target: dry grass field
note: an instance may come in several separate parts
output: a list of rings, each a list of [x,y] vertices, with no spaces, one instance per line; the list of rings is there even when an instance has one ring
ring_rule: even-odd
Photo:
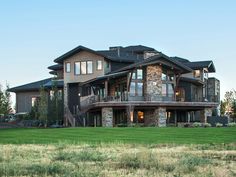
[[[212,176],[221,177],[230,177],[236,176],[236,128],[157,128],[153,127],[151,128],[74,128],[52,129],[0,129],[0,176],[36,176],[95,177],[99,176],[104,177],[128,176],[132,177],[165,176],[175,177],[194,176],[208,177]]]
[[[123,176],[130,176],[134,177],[147,176],[182,176],[199,176],[203,177],[214,176],[219,177],[236,176],[236,144],[200,145],[159,145],[128,144],[120,143],[82,144],[73,144],[59,143],[44,145],[30,144],[14,145],[10,144],[0,145],[0,176],[67,176],[91,177],[102,176],[106,177]]]

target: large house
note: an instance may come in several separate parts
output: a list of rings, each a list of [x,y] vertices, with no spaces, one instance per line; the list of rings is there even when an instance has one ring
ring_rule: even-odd
[[[64,95],[64,125],[71,126],[100,126],[109,127],[116,126],[120,124],[143,124],[146,126],[163,126],[180,123],[193,122],[206,122],[207,116],[211,116],[213,111],[219,106],[220,98],[220,84],[218,79],[208,77],[208,73],[215,73],[215,68],[212,61],[197,61],[193,62],[179,57],[170,57],[152,48],[140,45],[124,47],[110,47],[109,50],[94,50],[81,46],[77,47],[54,60],[56,64],[49,67],[50,71],[55,77],[9,89],[16,94],[16,112],[29,112],[36,99],[39,97],[39,88],[43,86],[47,89],[50,96],[50,88],[54,82],[57,82],[57,86],[62,95]]]

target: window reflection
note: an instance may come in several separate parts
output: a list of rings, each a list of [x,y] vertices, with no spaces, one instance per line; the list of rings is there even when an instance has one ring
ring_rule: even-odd
[[[131,82],[130,87],[130,96],[135,96],[135,84],[136,86],[135,82]]]
[[[135,70],[132,74],[132,79],[136,79],[136,73]]]
[[[93,72],[93,66],[92,61],[87,61],[87,74],[92,74]]]
[[[71,66],[69,62],[67,62],[66,65],[66,71],[67,73],[71,72]]]
[[[137,79],[143,79],[143,70],[141,69],[137,69]]]
[[[168,97],[173,97],[174,93],[174,84],[168,84],[167,87],[168,88],[168,92],[166,93],[168,93]]]
[[[143,96],[143,83],[137,83],[137,95],[139,96]]]
[[[97,70],[102,70],[102,62],[103,61],[99,60],[97,62]]]
[[[162,84],[162,96],[166,96],[167,95],[167,91],[166,88],[167,90],[166,84]]]
[[[164,73],[163,72],[161,77],[163,81],[167,80],[167,75]]]
[[[87,73],[86,69],[87,71],[86,66],[86,62],[81,62],[81,74],[86,74]]]
[[[80,62],[75,62],[74,71],[75,69],[75,75],[79,75],[80,73]]]

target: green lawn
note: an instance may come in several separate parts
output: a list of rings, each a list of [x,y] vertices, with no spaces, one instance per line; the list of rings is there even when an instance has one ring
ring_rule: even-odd
[[[118,143],[152,144],[207,144],[236,143],[236,127],[228,128],[157,128],[151,127],[153,128],[72,128],[50,129],[0,129],[0,144],[42,144],[61,143],[65,142],[74,144],[87,143]]]

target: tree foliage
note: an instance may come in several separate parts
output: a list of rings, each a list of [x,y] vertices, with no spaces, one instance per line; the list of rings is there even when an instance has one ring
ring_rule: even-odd
[[[236,92],[233,88],[233,90],[229,91],[226,92],[224,96],[224,100],[222,101],[221,102],[221,115],[227,115],[235,119],[236,117]]]
[[[11,96],[9,90],[8,92],[9,86],[10,85],[6,83],[6,88],[4,91],[1,84],[0,85],[0,114],[4,114],[4,115],[8,114],[12,112],[11,103]]]
[[[48,122],[48,95],[46,91],[43,87],[41,87],[40,92],[40,97],[38,107],[39,115],[39,119],[44,122],[44,126],[46,127]]]

